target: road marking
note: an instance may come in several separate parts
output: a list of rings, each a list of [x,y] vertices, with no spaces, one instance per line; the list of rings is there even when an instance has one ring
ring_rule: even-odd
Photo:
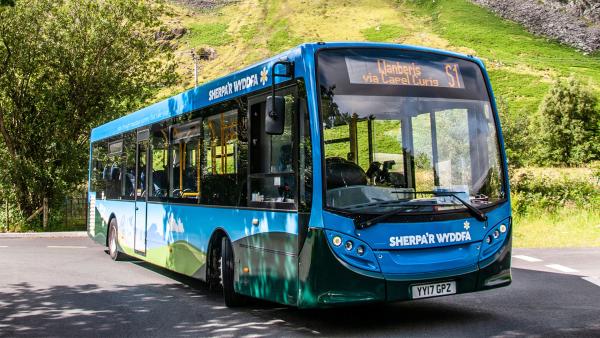
[[[57,248],[74,249],[81,249],[88,248],[85,246],[47,246],[47,248]]]
[[[0,245],[0,248],[6,248],[9,246],[6,246]]]
[[[562,265],[556,264],[549,264],[545,266],[562,272],[568,273],[572,273],[577,272],[579,271]]]
[[[523,255],[515,255],[512,257],[516,258],[529,262],[539,262],[543,260],[534,257]]]
[[[598,286],[600,286],[600,277],[582,277],[582,279],[583,279]]]

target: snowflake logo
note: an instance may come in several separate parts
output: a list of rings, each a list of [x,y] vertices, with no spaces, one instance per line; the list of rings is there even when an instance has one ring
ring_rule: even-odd
[[[465,221],[463,225],[464,225],[464,229],[467,231],[469,231],[470,227],[470,223],[467,221]]]
[[[261,70],[260,75],[260,81],[262,85],[265,85],[268,80],[268,71],[266,66]]]

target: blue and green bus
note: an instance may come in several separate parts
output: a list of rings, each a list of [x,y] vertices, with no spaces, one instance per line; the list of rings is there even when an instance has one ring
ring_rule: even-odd
[[[303,45],[100,126],[91,131],[89,179],[89,237],[108,248],[111,257],[116,260],[126,255],[205,281],[212,288],[223,290],[225,304],[233,307],[252,297],[303,308],[413,299],[472,292],[511,284],[511,216],[507,164],[497,110],[489,79],[482,62],[475,57],[421,47],[374,43],[318,43]]]

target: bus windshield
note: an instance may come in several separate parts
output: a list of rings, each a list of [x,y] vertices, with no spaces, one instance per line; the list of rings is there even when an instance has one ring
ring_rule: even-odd
[[[381,49],[324,50],[318,54],[318,73],[324,144],[326,194],[325,198],[327,207],[358,213],[381,214],[396,210],[400,213],[451,211],[465,208],[464,201],[477,208],[490,206],[504,200],[505,194],[496,125],[485,83],[480,68],[470,61],[433,54]]]

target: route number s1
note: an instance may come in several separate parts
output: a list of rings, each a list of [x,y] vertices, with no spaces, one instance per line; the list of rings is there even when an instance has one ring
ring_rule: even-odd
[[[445,71],[448,78],[448,83],[451,88],[462,88],[460,81],[458,66],[457,64],[445,64]]]

